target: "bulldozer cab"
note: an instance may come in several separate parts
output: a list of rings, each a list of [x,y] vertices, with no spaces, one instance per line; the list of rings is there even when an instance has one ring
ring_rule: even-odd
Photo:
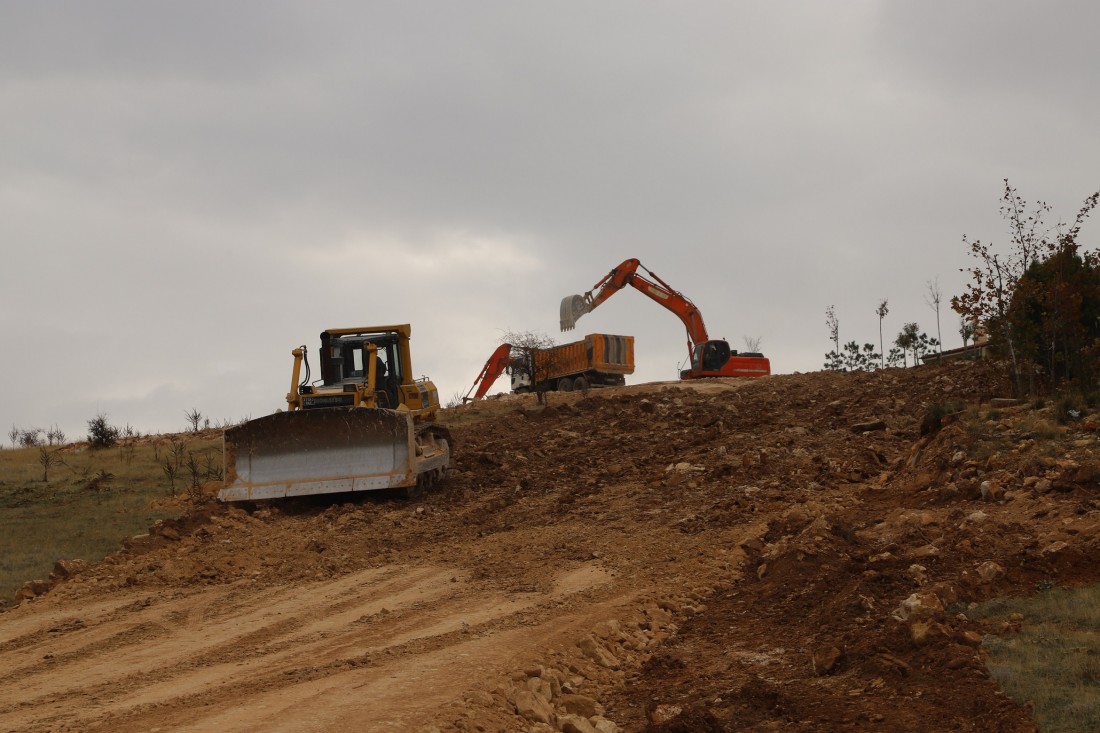
[[[399,403],[399,387],[404,381],[405,366],[403,362],[402,340],[408,338],[398,331],[368,332],[338,332],[326,331],[321,334],[321,348],[320,353],[322,382],[325,387],[342,387],[352,390],[368,383],[371,358],[375,361],[375,378],[374,391],[377,407],[396,409]]]

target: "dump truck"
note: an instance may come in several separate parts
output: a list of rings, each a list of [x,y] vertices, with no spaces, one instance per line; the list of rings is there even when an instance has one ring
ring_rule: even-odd
[[[512,390],[517,393],[536,391],[582,391],[592,387],[625,385],[625,376],[634,372],[634,337],[608,334],[589,334],[580,341],[530,351],[530,363],[509,366],[512,379]]]
[[[535,391],[563,391],[584,390],[590,387],[625,385],[625,376],[634,372],[634,337],[605,334],[588,334],[583,340],[567,344],[535,349],[525,349],[506,343],[497,347],[487,361],[464,398],[464,402],[477,400],[485,396],[502,373],[509,372],[512,392],[520,394]]]
[[[432,421],[439,409],[438,390],[428,378],[414,379],[409,343],[412,328],[407,324],[385,326],[329,329],[321,333],[319,355],[321,379],[312,383],[306,345],[291,351],[294,360],[287,409],[226,429],[223,434],[224,487],[217,496],[222,501],[247,501],[304,495],[398,489],[410,496],[441,478],[449,466],[451,438],[446,429]]]

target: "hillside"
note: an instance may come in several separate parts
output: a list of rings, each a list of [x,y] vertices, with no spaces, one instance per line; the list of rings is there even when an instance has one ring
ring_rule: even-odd
[[[300,501],[240,508],[200,502],[184,519],[161,522],[119,552],[0,615],[0,729],[27,731],[690,731],[1035,730],[1028,711],[998,692],[983,662],[983,636],[1014,629],[967,615],[973,602],[1096,580],[1098,450],[1095,424],[1087,414],[1062,426],[1053,407],[989,407],[990,381],[975,364],[861,374],[815,373],[761,379],[652,384],[550,397],[550,407],[538,409],[531,397],[503,397],[449,412],[457,462],[446,482],[416,502],[372,495],[342,502]]]

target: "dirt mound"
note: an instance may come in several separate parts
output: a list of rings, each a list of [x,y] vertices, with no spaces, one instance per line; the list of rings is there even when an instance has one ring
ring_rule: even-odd
[[[18,730],[246,730],[499,731],[952,730],[1033,730],[1027,712],[998,693],[984,668],[979,642],[988,629],[965,616],[969,603],[1001,594],[1030,592],[1039,583],[1091,582],[1097,573],[1083,560],[1098,543],[1096,434],[1086,418],[1067,426],[1032,406],[990,409],[990,381],[979,365],[957,364],[868,374],[813,374],[638,386],[553,396],[544,410],[528,396],[482,401],[446,417],[455,439],[455,467],[439,489],[416,501],[373,496],[236,507],[204,505],[180,521],[161,523],[98,566],[83,569],[0,617],[0,724]]]

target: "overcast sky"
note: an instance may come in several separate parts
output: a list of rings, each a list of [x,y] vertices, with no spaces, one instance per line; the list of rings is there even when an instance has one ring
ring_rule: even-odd
[[[0,380],[5,386],[0,426],[58,427],[77,440],[97,413],[142,432],[181,430],[192,408],[218,422],[265,415],[284,404],[295,345],[315,347],[324,328],[410,322],[415,371],[433,378],[444,402],[466,391],[505,331],[533,331],[564,341],[598,331],[636,336],[636,382],[673,379],[686,357],[685,331],[676,317],[629,288],[580,321],[576,332],[558,333],[560,298],[585,291],[622,260],[633,256],[697,303],[712,335],[744,349],[744,337],[758,337],[775,373],[818,370],[831,347],[823,311],[835,304],[842,341],[878,342],[877,302],[888,298],[887,341],[911,320],[935,336],[936,316],[925,302],[927,282],[938,277],[945,300],[961,291],[968,256],[961,235],[1008,244],[998,205],[1006,176],[1027,200],[1045,199],[1067,221],[1100,183],[1100,65],[1094,45],[1100,7],[1091,2],[820,2],[198,2],[0,2]],[[958,319],[944,302],[940,316],[945,346],[959,346]],[[1089,222],[1082,240],[1095,248],[1100,222]]]

